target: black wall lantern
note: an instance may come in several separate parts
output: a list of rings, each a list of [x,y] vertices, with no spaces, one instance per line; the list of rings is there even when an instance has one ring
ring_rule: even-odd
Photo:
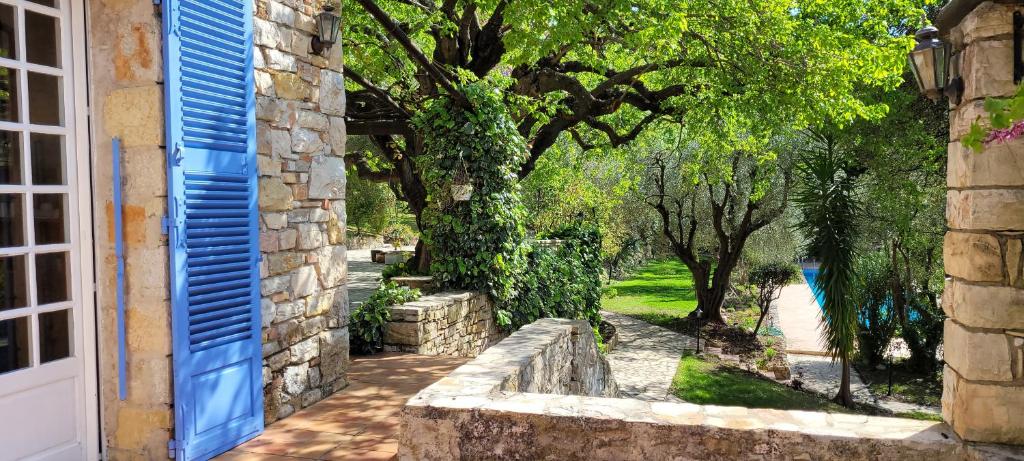
[[[922,28],[916,34],[917,45],[909,55],[909,61],[912,72],[920,90],[929,98],[938,101],[948,81],[950,47],[939,39],[939,30],[930,25]]]
[[[335,44],[338,38],[339,34],[341,18],[335,12],[335,7],[331,5],[325,5],[322,12],[316,16],[317,34],[312,37],[311,44],[312,51],[316,54],[323,55]]]

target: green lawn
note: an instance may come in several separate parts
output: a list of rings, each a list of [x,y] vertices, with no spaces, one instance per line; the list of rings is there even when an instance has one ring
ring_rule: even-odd
[[[679,260],[661,260],[651,262],[627,280],[613,283],[609,286],[618,294],[613,297],[605,296],[602,302],[602,307],[613,312],[645,319],[661,317],[684,317],[696,308],[697,304],[693,287],[692,277],[688,269]]]
[[[682,357],[670,390],[675,396],[688,402],[700,404],[793,410],[847,412],[851,411],[815,395],[795,390],[779,383],[758,377],[746,371],[705,361],[692,355]]]

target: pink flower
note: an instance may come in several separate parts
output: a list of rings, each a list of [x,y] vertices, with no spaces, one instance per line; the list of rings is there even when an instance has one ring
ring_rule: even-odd
[[[987,137],[983,140],[983,144],[987,146],[998,143],[1003,143],[1011,141],[1024,135],[1024,120],[1015,122],[1010,128],[992,130]]]

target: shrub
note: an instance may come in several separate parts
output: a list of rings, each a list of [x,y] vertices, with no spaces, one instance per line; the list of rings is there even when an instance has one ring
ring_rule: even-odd
[[[382,282],[376,291],[371,295],[369,299],[351,313],[349,327],[352,347],[356,352],[370,354],[382,350],[385,324],[390,320],[390,306],[396,305],[416,300],[421,296],[419,290],[412,289],[389,282]]]
[[[382,269],[381,275],[384,280],[389,280],[394,277],[406,276],[415,274],[415,272],[406,261],[405,262],[397,263],[388,265]]]
[[[756,335],[772,304],[781,294],[781,290],[795,278],[797,273],[797,268],[792,264],[774,262],[755,266],[750,272],[749,276],[750,282],[757,288],[756,303],[760,310],[760,315],[754,330]]]
[[[396,248],[411,243],[417,234],[407,225],[399,223],[395,223],[386,227],[383,232],[383,238],[384,242],[390,244]]]
[[[887,255],[882,252],[865,254],[859,258],[856,265],[856,279],[853,286],[854,298],[857,308],[859,354],[863,360],[873,367],[884,361],[884,354],[896,328],[896,324],[891,305],[891,289],[892,269]]]

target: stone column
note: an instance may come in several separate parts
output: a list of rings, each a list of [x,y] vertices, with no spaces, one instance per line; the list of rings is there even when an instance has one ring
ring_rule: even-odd
[[[949,227],[944,246],[945,269],[948,277],[942,305],[949,318],[945,322],[943,417],[961,437],[969,441],[1024,444],[1024,279],[1022,272],[1022,239],[1024,235],[1024,139],[992,146],[979,153],[962,146],[960,142],[975,120],[984,115],[983,104],[986,97],[1008,97],[1017,91],[1013,80],[1012,39],[1013,12],[1024,11],[1024,5],[988,1],[970,9],[971,1],[954,1],[940,14],[939,25],[956,50],[961,51],[961,69],[965,85],[961,103],[952,109],[950,129],[947,218]]]

